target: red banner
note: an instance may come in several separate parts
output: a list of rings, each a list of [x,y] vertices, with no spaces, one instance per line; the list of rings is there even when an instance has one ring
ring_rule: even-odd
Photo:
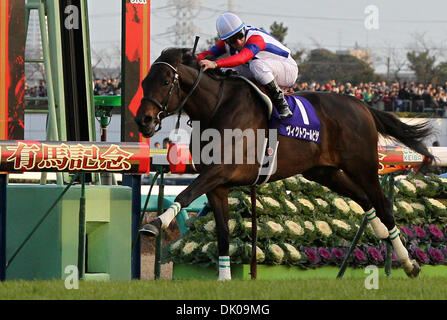
[[[23,139],[24,135],[24,92],[25,88],[24,73],[25,31],[25,0],[2,0],[0,3],[0,139],[4,140],[9,139]]]
[[[116,143],[94,142],[51,142],[29,141],[17,140],[19,141],[0,141],[0,171],[13,172],[74,172],[78,171],[93,172],[106,172],[147,174],[150,169],[150,153],[149,146],[145,143]]]
[[[141,85],[142,81],[149,72],[150,64],[150,0],[123,0],[123,50],[122,48],[123,60],[122,72],[123,78],[123,89],[122,104],[123,108],[122,117],[122,134],[121,141],[132,142],[144,141],[134,120],[137,111],[143,96]]]

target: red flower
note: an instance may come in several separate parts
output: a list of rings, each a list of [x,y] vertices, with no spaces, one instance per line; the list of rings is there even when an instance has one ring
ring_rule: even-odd
[[[424,229],[418,226],[413,226],[413,230],[414,230],[417,237],[420,238],[424,238],[426,237],[426,233]]]
[[[427,254],[422,250],[417,247],[416,247],[411,251],[413,251],[413,255],[415,259],[424,264],[427,264],[429,259],[428,258]]]
[[[374,247],[368,247],[367,249],[367,253],[370,258],[371,259],[373,263],[379,263],[384,261],[383,257],[379,251]]]
[[[444,236],[441,230],[435,225],[432,224],[428,226],[428,231],[429,231],[431,236],[437,240],[441,240],[445,237]]]
[[[331,252],[324,248],[320,247],[319,249],[318,247],[318,253],[320,256],[321,257],[326,260],[330,260],[332,257]]]

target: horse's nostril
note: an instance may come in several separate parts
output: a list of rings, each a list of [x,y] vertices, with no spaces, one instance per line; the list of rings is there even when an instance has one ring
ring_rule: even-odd
[[[143,123],[146,124],[150,123],[152,120],[152,116],[145,116],[143,120]]]

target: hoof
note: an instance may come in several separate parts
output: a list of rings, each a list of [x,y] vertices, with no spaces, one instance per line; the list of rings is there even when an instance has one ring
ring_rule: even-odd
[[[153,237],[155,237],[159,235],[161,227],[161,220],[158,218],[145,225],[139,230],[140,233]]]
[[[419,265],[416,261],[417,260],[411,260],[412,268],[411,270],[404,269],[404,270],[408,277],[413,278],[414,278],[418,277],[419,273],[420,273],[421,269]]]

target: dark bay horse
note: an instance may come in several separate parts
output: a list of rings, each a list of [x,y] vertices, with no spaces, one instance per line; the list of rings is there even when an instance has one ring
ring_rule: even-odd
[[[302,173],[304,177],[326,186],[335,192],[352,199],[362,206],[377,236],[391,242],[398,259],[409,277],[416,277],[421,270],[416,261],[410,259],[407,251],[401,242],[392,211],[392,205],[384,195],[378,177],[378,134],[394,139],[425,156],[423,166],[428,165],[434,158],[421,141],[432,133],[428,123],[413,125],[405,124],[391,114],[368,107],[360,100],[352,96],[320,92],[299,92],[298,96],[303,96],[312,103],[321,122],[320,143],[311,142],[278,135],[277,168],[270,178],[270,182]],[[135,119],[143,136],[152,137],[164,117],[178,111],[180,104],[191,120],[200,122],[200,131],[211,128],[224,135],[224,129],[263,129],[268,133],[268,116],[264,102],[256,91],[242,79],[234,77],[216,77],[210,72],[201,73],[195,57],[189,49],[171,48],[163,51],[160,57],[153,64],[149,73],[142,83],[144,95]],[[258,177],[260,162],[248,163],[245,158],[243,164],[219,162],[209,164],[199,163],[195,166],[200,174],[187,188],[176,197],[175,204],[159,217],[143,227],[141,231],[156,236],[161,228],[166,228],[179,211],[201,195],[206,194],[214,214],[217,233],[219,257],[228,262],[227,272],[219,266],[219,280],[232,279],[229,270],[229,249],[229,235],[228,224],[229,214],[228,195],[230,188],[235,186],[252,185]],[[221,142],[221,157],[235,148],[234,143]],[[257,146],[244,144],[244,151],[249,151]],[[255,145],[263,143],[256,138]]]

